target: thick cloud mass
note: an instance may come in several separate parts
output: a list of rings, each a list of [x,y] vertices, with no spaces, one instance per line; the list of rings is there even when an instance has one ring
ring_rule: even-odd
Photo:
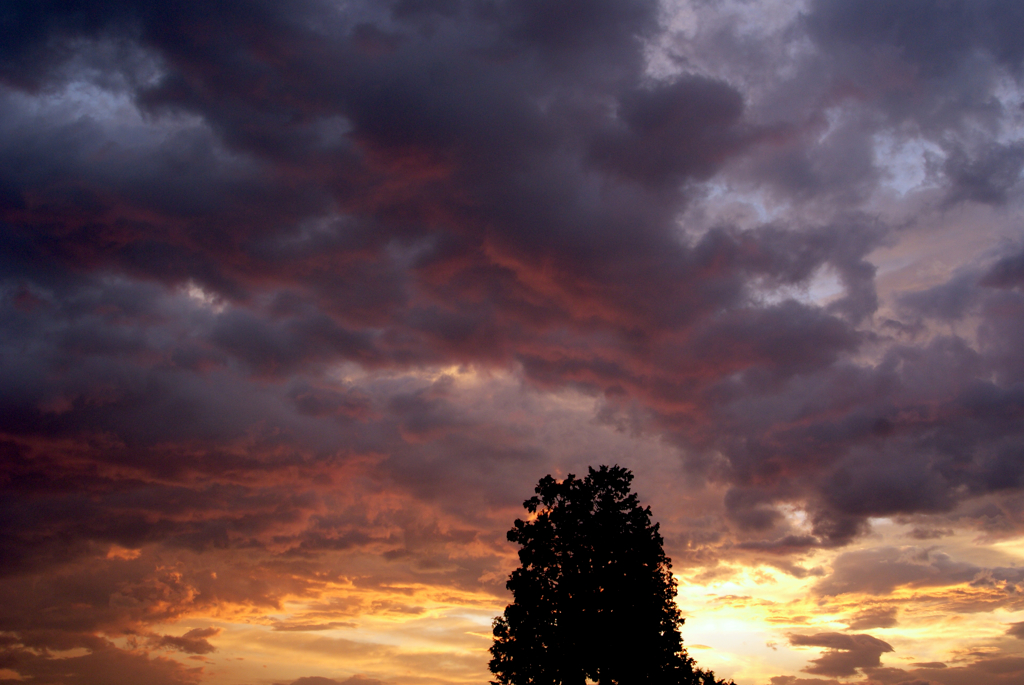
[[[31,682],[160,682],[190,683],[212,676],[195,664],[218,656],[222,629],[200,621],[184,631],[167,625],[191,617],[280,611],[297,598],[417,586],[500,598],[509,557],[502,531],[537,477],[606,460],[630,464],[643,484],[652,439],[671,454],[672,474],[659,495],[676,566],[715,573],[720,563],[761,564],[812,582],[823,598],[967,584],[999,586],[1004,607],[1023,579],[1012,564],[954,559],[932,548],[858,547],[878,519],[907,522],[923,542],[966,528],[994,540],[1018,536],[1024,510],[1024,241],[1022,226],[1024,9],[1009,1],[868,3],[820,0],[801,5],[597,0],[399,0],[386,2],[9,2],[0,13],[0,488],[0,666]],[[865,634],[791,633],[789,644],[827,649],[807,672],[833,678],[877,668],[891,644]],[[355,595],[274,630],[302,634],[355,626],[340,616],[427,612],[421,605]],[[351,669],[325,675],[275,674],[279,682],[392,682],[397,671]],[[420,658],[369,641],[350,646],[352,663]],[[897,627],[895,605],[850,617],[852,631]],[[814,553],[839,553],[830,569],[802,566]],[[452,674],[483,668],[455,659]]]

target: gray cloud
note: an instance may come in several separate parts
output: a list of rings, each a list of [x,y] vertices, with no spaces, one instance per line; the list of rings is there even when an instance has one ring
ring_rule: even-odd
[[[870,668],[880,666],[880,654],[893,651],[892,645],[866,634],[818,633],[810,635],[790,634],[789,639],[791,645],[798,646],[806,646],[825,647],[828,651],[820,657],[811,661],[812,665],[803,670],[813,674],[840,677],[856,675],[858,669]]]
[[[156,646],[172,648],[190,654],[206,654],[217,650],[206,638],[218,635],[222,630],[218,628],[207,628],[205,629],[193,629],[180,636],[163,635],[153,641]]]
[[[835,595],[850,592],[861,592],[879,595],[888,593],[898,587],[938,587],[970,582],[979,586],[992,586],[1014,593],[1017,584],[1024,580],[1024,571],[1011,567],[984,568],[965,562],[954,561],[947,555],[934,549],[882,547],[859,551],[842,553],[833,563],[833,572],[816,584],[816,591],[824,595]]]
[[[870,608],[857,613],[848,625],[850,630],[867,630],[875,628],[890,628],[898,624],[897,618],[898,610],[896,607],[879,606]]]

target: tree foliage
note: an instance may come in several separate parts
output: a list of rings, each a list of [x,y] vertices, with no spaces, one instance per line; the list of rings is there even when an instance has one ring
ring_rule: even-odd
[[[507,539],[520,545],[520,567],[512,573],[506,585],[515,599],[494,622],[490,669],[501,685],[583,685],[588,680],[605,685],[659,684],[670,685],[710,685],[717,682],[711,672],[698,669],[683,648],[679,629],[683,622],[675,602],[676,586],[657,523],[652,525],[650,507],[642,508],[631,489],[632,473],[626,468],[601,466],[580,480],[571,474],[561,482],[547,475],[536,485],[536,495],[523,503],[531,516],[525,521],[517,519]]]

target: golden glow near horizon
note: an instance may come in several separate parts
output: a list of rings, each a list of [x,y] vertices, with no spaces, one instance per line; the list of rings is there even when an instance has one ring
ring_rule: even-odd
[[[398,584],[384,588],[362,589],[349,585],[328,587],[314,599],[296,598],[284,601],[279,610],[251,614],[243,620],[222,614],[194,615],[176,623],[155,626],[157,633],[179,635],[189,630],[217,629],[218,633],[210,641],[217,646],[216,652],[188,657],[169,653],[183,663],[203,664],[207,682],[222,683],[290,681],[302,675],[330,677],[342,680],[357,675],[382,679],[415,682],[419,679],[478,684],[487,666],[481,659],[490,643],[490,621],[502,608],[491,595],[416,584]]]
[[[872,518],[870,531],[843,547],[777,555],[742,549],[733,537],[723,536],[706,562],[676,535],[709,522],[721,527],[723,490],[712,482],[697,488],[679,488],[683,474],[678,452],[654,434],[632,433],[613,422],[594,423],[600,400],[577,391],[523,392],[521,375],[515,371],[481,371],[471,366],[449,366],[398,373],[373,373],[353,367],[338,372],[337,383],[354,383],[371,391],[446,392],[463,417],[504,407],[502,429],[527,444],[542,442],[551,450],[552,473],[583,472],[594,453],[637,470],[636,490],[661,523],[668,554],[675,559],[685,644],[697,663],[743,685],[767,685],[775,677],[817,678],[806,670],[830,651],[826,647],[793,645],[791,638],[825,633],[864,634],[890,644],[893,651],[881,653],[881,666],[912,670],[916,664],[944,664],[951,670],[984,655],[1020,654],[1019,640],[1006,634],[1012,624],[1024,620],[1024,601],[1006,587],[1006,577],[1024,562],[1024,540],[949,526],[916,537],[920,522]],[[503,538],[514,517],[526,515],[515,499],[503,507],[485,506],[455,516],[396,489],[361,487],[379,458],[347,461],[342,475],[317,487],[329,497],[311,516],[331,517],[333,510],[359,510],[374,537],[356,549],[312,554],[267,542],[273,552],[190,554],[156,546],[130,548],[114,544],[98,549],[93,563],[124,579],[110,597],[111,605],[144,612],[149,622],[144,634],[116,622],[98,631],[123,650],[178,662],[212,685],[273,685],[312,675],[342,681],[355,677],[403,684],[486,683],[491,622],[509,599],[501,593],[506,576],[517,564],[514,547]],[[808,513],[795,503],[778,507],[787,529],[797,537],[811,533]],[[79,647],[50,655],[65,659],[85,658],[89,651]],[[204,639],[183,651],[181,641]]]
[[[881,665],[905,669],[939,663],[952,667],[981,655],[1014,649],[1013,638],[1004,637],[1010,624],[1024,620],[1024,602],[997,591],[981,577],[957,577],[973,564],[1013,568],[1024,560],[1021,539],[982,541],[969,531],[950,531],[942,539],[921,545],[907,537],[913,526],[876,518],[871,533],[853,545],[835,550],[816,550],[802,559],[804,569],[821,569],[799,578],[769,563],[724,562],[712,570],[679,571],[679,603],[686,620],[682,636],[696,662],[744,685],[768,685],[771,678],[785,674],[813,678],[802,670],[828,650],[821,647],[790,645],[790,636],[826,633],[869,634],[892,645],[893,651],[882,654]],[[196,630],[206,635],[216,651],[187,655],[168,647],[162,654],[189,667],[202,667],[204,682],[221,685],[286,683],[300,676],[321,676],[343,681],[354,676],[402,683],[484,683],[492,618],[502,610],[505,600],[486,592],[420,582],[364,583],[356,578],[323,582],[318,591],[283,595],[275,609],[223,602],[212,611],[185,613],[178,620],[150,626],[154,635],[180,636]],[[927,575],[891,588],[826,595],[818,585],[836,573],[836,565],[859,555],[878,555],[894,564],[914,562]],[[112,548],[106,559],[127,564],[140,558],[146,551]],[[857,630],[856,620],[875,611],[891,617],[890,621]],[[114,640],[123,649],[145,641],[146,636],[122,636]],[[59,655],[66,658],[80,657],[79,650]],[[944,579],[944,569],[957,571]],[[879,570],[865,567],[865,574]]]
[[[712,484],[682,495],[674,483],[680,468],[676,452],[654,436],[628,434],[611,424],[594,426],[584,443],[578,443],[580,422],[592,423],[596,400],[576,391],[521,394],[521,379],[515,372],[482,372],[462,365],[397,374],[375,374],[348,368],[338,381],[454,388],[452,396],[469,414],[487,402],[512,407],[505,417],[506,430],[522,432],[532,416],[545,415],[544,426],[532,426],[533,436],[562,451],[555,472],[585,471],[587,455],[602,449],[631,467],[640,446],[645,465],[635,484],[645,503],[650,503],[675,561],[685,645],[698,664],[742,685],[767,685],[776,676],[817,677],[804,671],[828,651],[825,647],[791,645],[791,636],[830,633],[868,634],[893,646],[881,656],[881,665],[909,670],[916,664],[946,663],[951,668],[984,654],[1015,653],[1015,638],[1005,637],[1010,624],[1024,620],[1024,602],[1000,590],[984,569],[1011,569],[1024,563],[1024,538],[981,537],[975,530],[946,528],[934,539],[914,540],[915,523],[872,518],[870,531],[848,546],[783,556],[740,554],[731,542],[717,550],[712,565],[689,562],[686,549],[672,550],[674,532],[693,525],[692,512],[714,513],[723,496]],[[145,589],[150,614],[164,613],[172,619],[151,624],[147,635],[108,633],[119,648],[143,647],[190,668],[201,668],[203,682],[219,685],[272,685],[311,675],[342,681],[357,676],[389,683],[486,683],[491,622],[509,599],[500,593],[508,573],[517,564],[514,548],[503,536],[513,517],[526,515],[520,507],[478,513],[494,529],[448,538],[462,524],[421,506],[417,517],[431,519],[445,554],[432,582],[430,568],[416,568],[407,551],[396,547],[402,531],[392,523],[379,527],[382,542],[357,553],[340,552],[313,559],[219,558],[216,551],[175,561],[166,551],[113,545],[101,552],[101,563],[131,565],[164,558],[156,574],[123,591],[125,603]],[[333,491],[339,502],[358,502],[371,519],[389,520],[414,503],[393,492],[356,496],[343,488]],[[223,599],[197,607],[203,584],[234,583],[250,583],[235,600],[222,590]],[[157,636],[186,637],[191,630],[206,636],[212,650],[189,655]],[[807,512],[794,504],[779,507],[789,529],[798,536],[811,532]],[[463,562],[487,570],[458,582],[446,574]],[[857,624],[873,612],[888,618],[858,629]]]
[[[738,683],[766,684],[773,675],[797,674],[825,650],[819,647],[790,646],[789,635],[834,632],[867,633],[891,644],[893,651],[882,655],[882,665],[910,669],[916,664],[942,663],[952,666],[968,660],[968,656],[995,652],[993,647],[1015,641],[1005,637],[1009,625],[1024,619],[1024,599],[1010,599],[975,579],[950,583],[936,577],[934,585],[926,578],[915,586],[898,586],[887,592],[852,592],[829,597],[814,591],[821,577],[798,578],[768,566],[753,567],[736,565],[728,569],[727,579],[701,585],[680,577],[679,604],[688,618],[683,634],[688,643],[702,646],[692,653],[701,663],[735,679]],[[841,555],[895,548],[908,557],[929,554],[948,554],[950,563],[1002,563],[1011,568],[1024,561],[1020,539],[982,543],[975,532],[955,532],[932,544],[907,544],[911,526],[902,526],[885,519],[875,519],[871,536],[844,549],[808,555],[805,566],[831,570],[831,562]],[[893,625],[855,629],[857,617],[876,609],[894,611]],[[865,576],[879,569],[864,568]]]

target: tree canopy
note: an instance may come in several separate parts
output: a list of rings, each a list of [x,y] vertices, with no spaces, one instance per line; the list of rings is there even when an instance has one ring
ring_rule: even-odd
[[[584,685],[588,680],[605,685],[657,684],[662,685],[709,685],[717,682],[712,672],[697,668],[682,646],[680,630],[683,620],[675,603],[676,586],[657,523],[652,523],[650,507],[641,507],[636,494],[631,491],[633,473],[619,466],[602,466],[581,480],[570,474],[561,482],[548,475],[539,481],[534,496],[523,503],[530,515],[526,521],[517,519],[507,538],[518,544],[521,566],[510,575],[507,586],[515,599],[494,622],[490,669],[501,685]]]

